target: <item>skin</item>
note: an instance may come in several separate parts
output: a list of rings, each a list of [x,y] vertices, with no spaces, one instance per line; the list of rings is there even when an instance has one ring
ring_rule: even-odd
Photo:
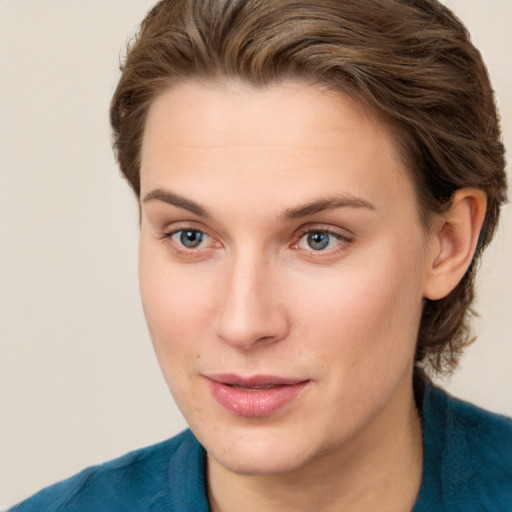
[[[412,184],[384,123],[347,97],[300,83],[286,83],[258,91],[236,83],[203,84],[189,81],[159,96],[150,109],[144,134],[141,163],[140,283],[144,310],[159,363],[172,394],[195,435],[207,450],[209,498],[213,510],[411,510],[421,482],[422,453],[421,428],[413,397],[412,378],[414,351],[424,296],[444,293],[439,286],[453,286],[439,272],[457,245],[443,220],[434,235],[426,233],[420,222]],[[268,374],[309,381],[298,397],[268,417],[248,418],[229,412],[212,397],[206,374],[227,373],[245,376]],[[204,234],[197,248],[184,247],[181,235],[184,229]],[[312,249],[308,233],[329,241],[325,249]],[[461,197],[462,216],[466,216],[474,202],[472,195]]]

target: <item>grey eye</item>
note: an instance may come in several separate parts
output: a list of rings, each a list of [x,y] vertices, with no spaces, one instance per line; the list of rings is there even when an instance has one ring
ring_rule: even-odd
[[[319,251],[324,249],[328,246],[330,241],[330,235],[326,232],[319,231],[317,232],[312,232],[307,235],[307,243],[310,248],[316,251]]]
[[[180,243],[185,247],[193,249],[198,247],[203,242],[204,238],[204,233],[194,230],[181,230],[179,237]]]

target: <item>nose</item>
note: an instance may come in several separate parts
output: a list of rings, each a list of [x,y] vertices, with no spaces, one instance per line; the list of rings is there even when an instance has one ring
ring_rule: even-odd
[[[279,288],[278,269],[272,269],[272,262],[258,261],[255,257],[247,256],[240,256],[230,266],[223,281],[223,289],[219,290],[220,299],[213,327],[217,336],[226,343],[240,350],[247,350],[255,346],[279,341],[285,337],[289,328],[289,323],[285,309],[285,305],[279,300]]]

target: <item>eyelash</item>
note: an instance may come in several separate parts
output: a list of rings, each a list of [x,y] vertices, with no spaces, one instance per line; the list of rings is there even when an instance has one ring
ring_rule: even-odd
[[[353,237],[332,230],[321,227],[316,228],[309,226],[304,226],[297,231],[294,236],[295,243],[291,244],[291,249],[296,250],[302,250],[308,252],[314,257],[320,257],[327,254],[331,255],[345,249],[347,245],[353,242]],[[203,230],[194,228],[189,226],[176,228],[162,234],[160,239],[164,241],[168,240],[173,244],[173,248],[178,254],[190,257],[196,256],[211,247],[202,247],[194,248],[186,247],[179,242],[172,240],[174,236],[180,233],[189,232],[197,233],[211,240],[216,248],[221,247],[221,243]],[[301,241],[305,236],[314,234],[323,234],[340,242],[333,248],[324,250],[323,248],[316,250],[311,247],[308,249],[303,249],[299,247]]]
[[[292,244],[292,249],[297,250],[302,250],[298,245],[305,236],[313,234],[323,234],[335,239],[338,243],[334,248],[323,250],[316,250],[310,247],[309,249],[303,249],[316,257],[329,254],[331,255],[346,248],[348,244],[352,243],[354,241],[352,237],[342,233],[321,227],[304,226],[296,233],[295,238],[297,241]]]
[[[180,255],[187,256],[191,257],[199,255],[203,250],[208,250],[208,247],[188,248],[182,245],[177,241],[173,240],[174,236],[180,233],[189,232],[197,233],[211,240],[214,244],[216,248],[221,246],[220,242],[219,242],[210,235],[203,230],[188,226],[183,226],[185,227],[176,228],[169,231],[163,233],[160,238],[163,241],[168,241],[173,244],[173,249]]]

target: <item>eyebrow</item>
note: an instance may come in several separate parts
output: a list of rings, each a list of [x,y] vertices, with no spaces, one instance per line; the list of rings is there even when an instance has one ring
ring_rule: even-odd
[[[280,220],[292,220],[297,219],[327,210],[331,210],[339,208],[363,208],[371,210],[375,210],[374,205],[364,199],[349,195],[339,195],[322,199],[316,200],[294,208],[287,209],[284,213],[280,215]]]
[[[375,210],[374,205],[364,199],[349,195],[337,195],[335,196],[317,200],[292,208],[286,209],[283,213],[279,215],[279,221],[285,221],[294,220],[327,210],[331,210],[339,208],[363,208],[371,210]],[[209,211],[197,203],[191,200],[165,189],[158,188],[148,193],[143,199],[143,203],[157,200],[184,209],[202,218],[211,218],[212,216]]]
[[[184,209],[202,218],[211,218],[211,214],[203,207],[191,200],[167,190],[159,188],[148,193],[143,199],[144,203],[156,200]]]

